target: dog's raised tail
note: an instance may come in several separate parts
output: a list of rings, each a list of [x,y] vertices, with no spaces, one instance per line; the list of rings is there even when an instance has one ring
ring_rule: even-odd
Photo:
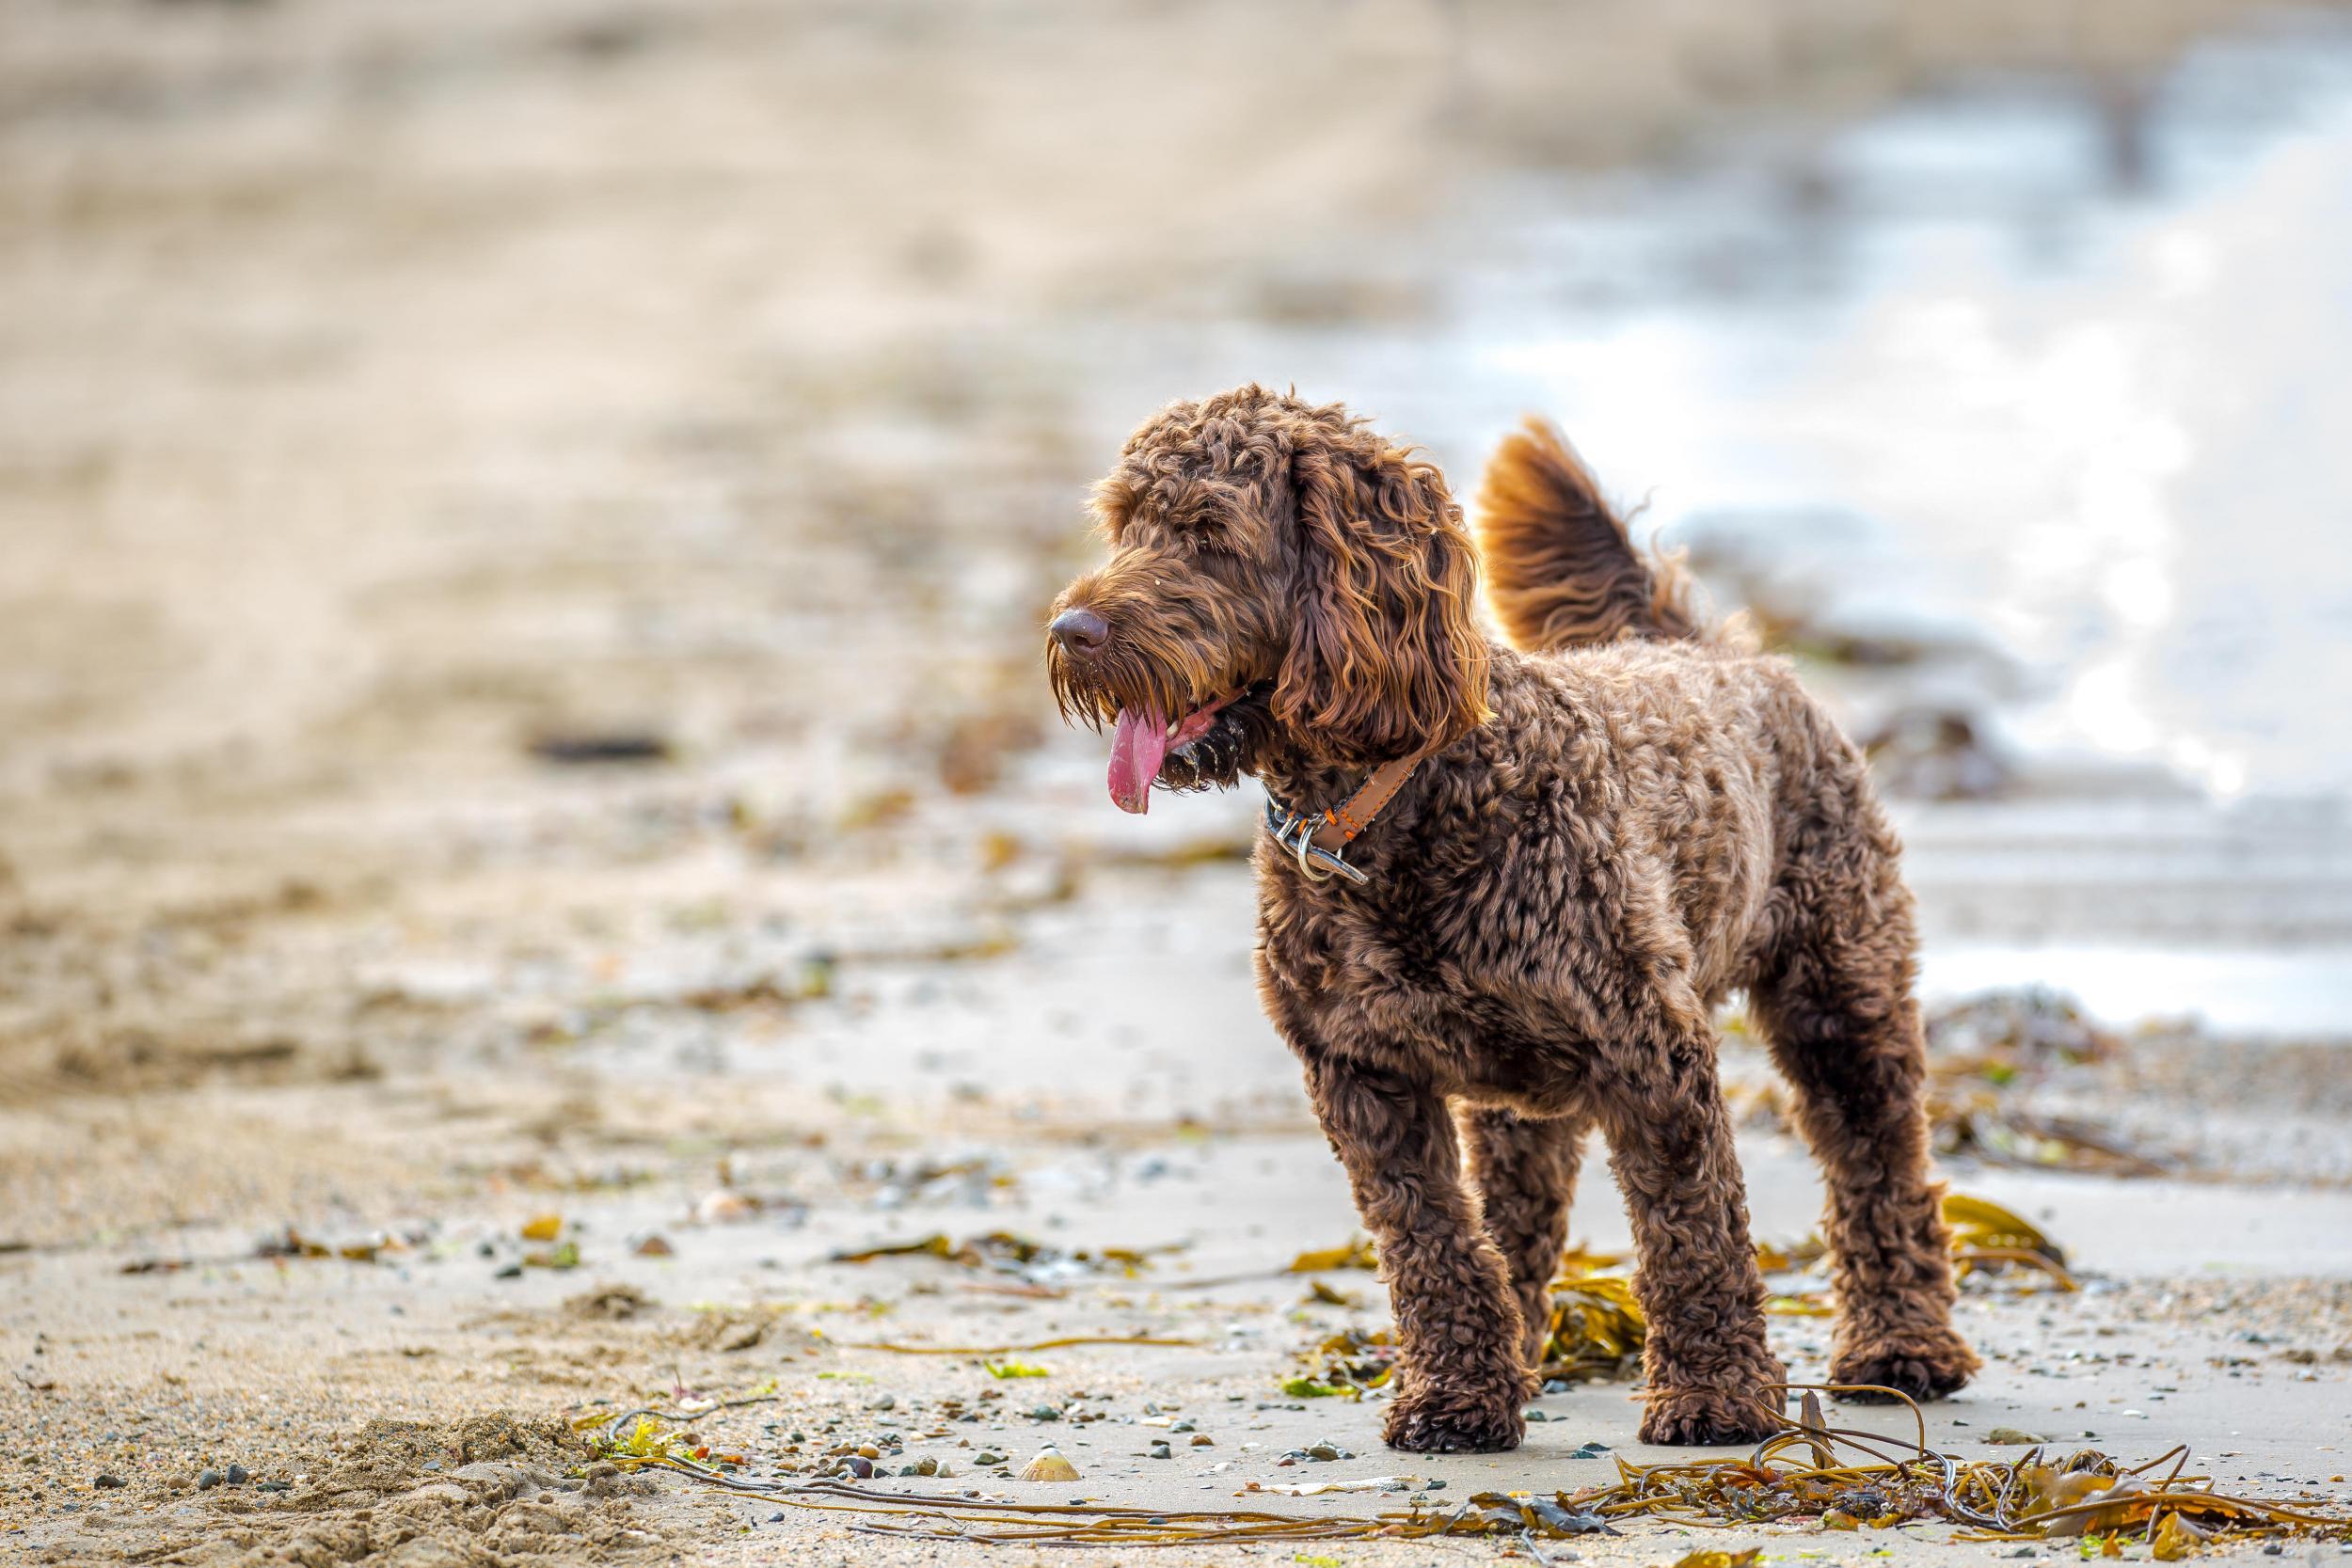
[[[1529,652],[1611,641],[1626,636],[1663,639],[1697,638],[1702,628],[1691,607],[1691,581],[1679,560],[1647,554],[1636,547],[1622,518],[1608,504],[1592,475],[1555,427],[1532,416],[1519,430],[1505,437],[1487,467],[1474,511],[1489,600],[1509,641]]]

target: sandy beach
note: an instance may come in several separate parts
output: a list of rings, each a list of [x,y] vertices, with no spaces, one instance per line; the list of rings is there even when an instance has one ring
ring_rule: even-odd
[[[1990,8],[1967,29],[1898,5],[1595,10],[1363,6],[1335,24],[1300,12],[532,5],[23,5],[0,51],[0,1561],[431,1565],[1037,1560],[1036,1549],[878,1539],[858,1520],[602,1462],[599,1418],[755,1398],[693,1422],[692,1442],[770,1481],[863,1458],[890,1490],[1351,1516],[1515,1488],[1549,1497],[1674,1455],[1637,1445],[1631,1380],[1549,1391],[1518,1452],[1434,1459],[1379,1446],[1380,1400],[1286,1394],[1330,1336],[1388,1322],[1373,1272],[1286,1272],[1358,1233],[1344,1184],[1250,987],[1252,794],[1109,807],[1099,738],[1058,729],[1039,667],[1038,611],[1087,552],[1080,499],[1125,428],[1161,399],[1262,373],[1409,422],[1467,491],[1482,450],[1531,404],[1589,429],[1637,496],[1687,459],[1707,476],[1656,499],[1728,610],[1756,609],[1882,754],[1926,927],[1929,1001],[2041,986],[2078,996],[2106,1045],[1997,1081],[1958,1070],[1944,1178],[2040,1226],[2080,1289],[2017,1268],[1971,1277],[1960,1316],[1987,1370],[1927,1418],[1931,1447],[1998,1458],[2003,1427],[2138,1464],[2185,1443],[2223,1490],[2343,1510],[2352,1491],[2352,815],[2328,789],[2343,741],[2278,694],[2327,705],[2342,550],[2260,591],[2271,640],[2229,676],[2208,594],[2246,593],[2219,534],[2186,533],[2155,620],[2106,641],[1953,546],[1932,497],[1886,528],[1887,581],[1980,591],[1966,638],[1909,599],[1867,626],[1851,590],[1856,554],[1791,521],[1778,578],[1740,553],[1804,476],[1722,455],[1820,429],[1777,332],[1879,363],[1867,320],[1941,320],[1867,181],[1832,191],[1821,149],[1915,145],[1920,103],[2013,72],[2201,168],[2229,153],[2249,225],[2315,213],[2291,254],[2316,299],[2350,229],[2304,198],[2352,163],[2341,11],[2274,24],[2240,6]],[[1501,1556],[1662,1565],[1716,1547],[1822,1562],[2074,1556],[2081,1542],[1964,1543],[1954,1527],[1701,1528],[1629,1520],[1620,1535],[1184,1546],[1151,1561],[1417,1564]],[[1758,1240],[1802,1243],[1820,1192],[1735,1016],[1725,1049]],[[2026,181],[1935,218],[2025,233],[2059,208],[2123,234],[2221,219],[2199,184],[2052,195]],[[2300,119],[2216,116],[2201,71],[2292,61]],[[2276,512],[2341,515],[2334,469],[2276,461],[2249,415],[2208,485],[2278,466],[2308,479]],[[1757,194],[1828,220],[1762,257],[1709,222]],[[1572,1229],[1599,1251],[1629,1240],[1597,1150]],[[1822,1374],[1828,1320],[1788,1313],[1772,1332],[1795,1377]],[[1695,291],[1689,358],[1642,311],[1667,273]],[[1030,1258],[835,1255],[1007,1232]],[[1906,751],[1904,725],[1966,711],[1971,741]],[[1294,1497],[1247,1489],[1389,1476],[1402,1488]],[[1966,126],[2016,127],[2015,103],[1962,95]],[[1668,393],[1692,400],[1687,451],[1656,435]],[[1012,1479],[1050,1443],[1078,1481]],[[1850,1403],[1841,1423],[1896,1433],[1908,1414]],[[2147,311],[2213,325],[2186,283]],[[2335,428],[2322,393],[2272,432]],[[2294,1540],[2288,1561],[2339,1561],[2338,1540]],[[2121,1153],[2092,1171],[2055,1127]]]

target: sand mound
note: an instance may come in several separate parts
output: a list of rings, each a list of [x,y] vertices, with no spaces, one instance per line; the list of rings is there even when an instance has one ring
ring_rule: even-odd
[[[416,1568],[553,1568],[557,1564],[622,1561],[665,1550],[665,1536],[651,1521],[635,1518],[635,1500],[654,1492],[653,1482],[595,1460],[588,1444],[561,1421],[497,1412],[445,1424],[379,1419],[369,1423],[316,1482],[259,1508],[242,1498],[224,1498],[217,1506],[229,1527],[164,1561],[208,1568],[263,1563],[315,1568],[364,1562]]]

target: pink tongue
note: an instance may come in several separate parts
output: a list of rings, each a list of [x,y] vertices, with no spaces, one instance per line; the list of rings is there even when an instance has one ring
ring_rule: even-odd
[[[1108,787],[1113,801],[1128,813],[1147,813],[1150,792],[1169,744],[1165,717],[1152,708],[1140,713],[1123,707],[1117,718],[1108,769]]]

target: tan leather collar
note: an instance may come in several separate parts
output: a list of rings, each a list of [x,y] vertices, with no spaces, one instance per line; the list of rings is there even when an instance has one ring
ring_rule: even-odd
[[[1338,873],[1361,885],[1370,879],[1344,860],[1344,847],[1368,829],[1422,763],[1437,748],[1431,747],[1380,765],[1346,800],[1318,814],[1291,812],[1268,797],[1267,825],[1278,844],[1297,857],[1301,872],[1316,881]]]

